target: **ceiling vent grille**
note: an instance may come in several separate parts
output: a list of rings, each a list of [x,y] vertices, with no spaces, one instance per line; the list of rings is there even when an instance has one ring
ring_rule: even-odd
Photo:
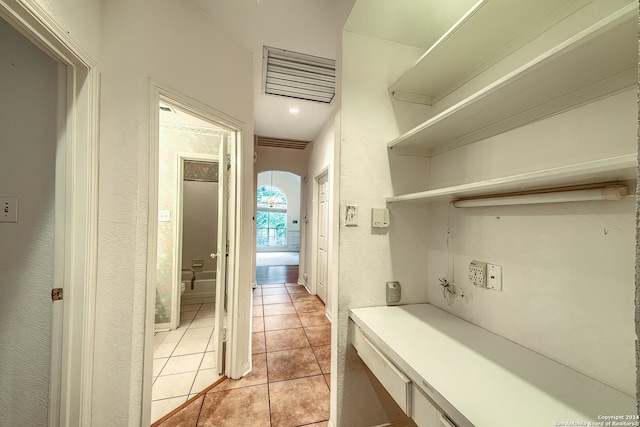
[[[335,95],[335,60],[323,58],[265,46],[263,50],[263,64],[262,87],[265,94],[275,95],[325,103],[331,103]]]
[[[307,147],[308,141],[293,140],[287,139],[281,139],[258,136],[255,136],[255,142],[256,146],[260,146],[267,147],[277,148],[298,149],[303,150]]]

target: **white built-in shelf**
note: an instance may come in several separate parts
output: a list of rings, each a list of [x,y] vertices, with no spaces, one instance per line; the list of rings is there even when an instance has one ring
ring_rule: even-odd
[[[637,173],[637,155],[634,153],[610,158],[515,175],[431,190],[386,198],[387,203],[408,202],[423,202],[449,200],[478,196],[547,188],[608,182],[630,181],[636,179]],[[632,188],[629,193],[634,193]]]
[[[637,3],[633,3],[597,23],[433,117],[387,144],[390,149],[429,155],[433,151],[439,152],[489,137],[594,100],[637,84]]]
[[[470,75],[477,74],[514,51],[589,1],[590,0],[541,0],[522,2],[510,0],[478,0],[452,27],[423,54],[417,62],[388,88],[397,99],[428,104],[433,104],[468,79]]]

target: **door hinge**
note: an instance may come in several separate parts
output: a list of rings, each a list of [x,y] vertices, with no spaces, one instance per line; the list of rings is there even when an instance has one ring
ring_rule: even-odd
[[[223,331],[222,337],[222,341],[225,342],[227,341],[227,328],[224,328]]]
[[[63,298],[63,288],[53,288],[51,294],[52,301],[56,301],[64,299]]]
[[[231,163],[232,165],[233,158],[231,154],[227,154],[227,169],[228,171],[231,167]]]

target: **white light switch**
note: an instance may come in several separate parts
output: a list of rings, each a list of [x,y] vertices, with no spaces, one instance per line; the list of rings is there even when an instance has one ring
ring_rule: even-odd
[[[345,212],[345,225],[348,226],[357,226],[358,220],[358,216],[357,205],[346,205]]]
[[[18,198],[12,197],[14,198],[0,198],[0,222],[18,223]]]

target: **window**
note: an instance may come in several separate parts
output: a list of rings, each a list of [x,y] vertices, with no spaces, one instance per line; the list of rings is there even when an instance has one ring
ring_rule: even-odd
[[[258,188],[257,193],[257,216],[256,220],[257,228],[257,246],[265,247],[268,246],[287,246],[287,200],[283,191],[277,187],[272,185],[265,185]]]

